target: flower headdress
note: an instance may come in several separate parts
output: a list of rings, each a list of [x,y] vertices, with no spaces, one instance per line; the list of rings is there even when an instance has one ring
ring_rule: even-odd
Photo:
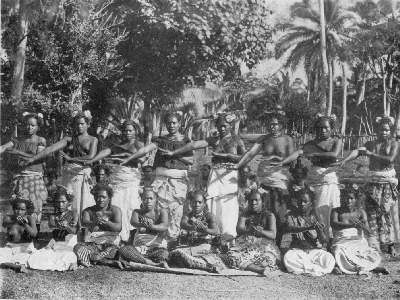
[[[340,184],[339,187],[342,192],[357,193],[359,190],[359,186],[357,184],[353,183],[354,184]]]
[[[237,118],[236,114],[232,113],[222,112],[217,112],[213,117],[216,122],[221,119],[227,122],[228,123],[230,123],[237,119]]]
[[[72,118],[74,118],[78,116],[81,116],[90,120],[92,119],[92,116],[90,111],[88,110],[86,110],[82,112],[76,110],[72,112]]]
[[[25,112],[21,115],[24,117],[31,115],[36,116],[42,119],[43,119],[43,114],[41,113],[37,113]]]
[[[320,113],[319,112],[316,116],[317,119],[325,117],[326,118],[331,120],[335,122],[337,120],[337,116],[334,114],[328,115],[324,115]]]
[[[382,123],[386,123],[390,125],[388,126],[393,126],[395,122],[395,119],[392,117],[385,115],[381,116],[376,118],[376,123],[380,124]]]

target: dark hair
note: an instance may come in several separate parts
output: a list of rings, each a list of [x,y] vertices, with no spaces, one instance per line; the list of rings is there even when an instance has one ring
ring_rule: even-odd
[[[111,204],[111,200],[114,194],[113,188],[109,185],[104,183],[99,183],[95,185],[91,191],[91,194],[95,196],[98,192],[102,191],[106,191],[108,196],[110,199],[110,206]]]
[[[29,199],[25,199],[19,198],[17,197],[16,199],[12,200],[11,205],[13,210],[17,209],[17,205],[21,203],[24,203],[26,206],[27,212],[30,216],[34,211],[34,206],[32,202],[33,201],[27,200]]]
[[[255,188],[251,189],[251,190],[248,194],[247,193],[245,197],[246,201],[249,201],[254,194],[259,194],[261,197],[262,199],[262,193],[256,188]]]
[[[144,186],[143,191],[140,196],[140,197],[143,201],[143,195],[147,192],[152,192],[155,197],[156,197],[156,194],[154,190],[152,189],[154,188],[149,187],[145,187]]]
[[[93,174],[97,174],[101,171],[99,170],[104,170],[106,175],[107,176],[111,176],[109,175],[113,172],[111,172],[110,167],[104,164],[99,164],[92,167],[92,170]]]
[[[129,126],[133,126],[133,127],[135,131],[135,137],[137,138],[142,136],[142,129],[140,125],[134,121],[132,120],[125,120],[120,127],[121,132],[125,127]]]
[[[336,119],[332,116],[317,116],[314,123],[314,129],[318,128],[320,123],[324,121],[328,121],[331,128],[333,131],[336,127]]]
[[[272,119],[277,119],[280,124],[282,124],[282,126],[286,126],[286,125],[288,121],[287,116],[283,114],[278,112],[274,112],[272,113],[267,115],[266,120],[267,118],[267,123],[271,122]]]
[[[92,119],[91,117],[87,117],[83,111],[79,111],[76,115],[76,116],[73,117],[73,123],[74,123],[79,119],[84,118],[86,123],[89,125],[90,124],[91,124]]]
[[[167,112],[163,117],[163,122],[166,123],[168,118],[170,117],[174,117],[177,118],[178,123],[180,123],[182,118],[182,116],[176,112]]]
[[[293,175],[297,170],[301,170],[303,175],[303,178],[306,178],[308,173],[308,168],[306,166],[302,165],[301,158],[302,157],[298,157],[297,160],[297,162],[295,166],[289,168],[289,172]]]
[[[153,171],[154,171],[154,167],[150,165],[147,165],[142,167],[142,171],[145,172],[145,170],[149,168]]]
[[[188,197],[189,201],[192,201],[194,199],[195,195],[201,195],[205,204],[207,196],[207,193],[202,190],[195,190],[193,191],[192,191],[188,193]]]
[[[24,116],[26,123],[29,119],[33,118],[36,119],[37,123],[37,124],[39,127],[43,125],[43,119],[40,117],[39,117],[37,113],[30,113]]]
[[[49,177],[53,175],[57,178],[55,179],[58,179],[58,175],[56,171],[54,170],[51,170],[47,171],[47,172],[46,176]]]
[[[53,201],[54,201],[60,197],[61,196],[65,196],[67,200],[67,201],[71,203],[73,201],[74,197],[72,194],[69,194],[66,188],[67,187],[65,187],[61,185],[57,185],[57,190],[54,192],[52,197]]]

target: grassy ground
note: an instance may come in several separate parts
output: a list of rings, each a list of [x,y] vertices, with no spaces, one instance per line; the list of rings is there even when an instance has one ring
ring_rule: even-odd
[[[1,298],[14,299],[114,299],[214,299],[347,299],[391,299],[400,298],[400,259],[394,259],[384,255],[382,265],[388,268],[390,275],[380,276],[374,274],[370,280],[364,280],[366,276],[348,275],[337,275],[331,274],[321,277],[312,277],[285,273],[278,279],[271,279],[264,277],[215,277],[150,273],[123,271],[107,267],[97,266],[87,269],[64,273],[56,272],[32,271],[28,274],[19,274],[9,270],[0,270]],[[364,159],[360,158],[339,171],[339,177],[344,178],[360,178],[366,169],[367,163]],[[257,168],[257,161],[255,158],[250,164],[254,173]],[[0,201],[0,210],[4,212],[5,207]],[[290,242],[290,238],[286,235],[285,246]],[[0,191],[0,195],[5,196],[4,192]]]

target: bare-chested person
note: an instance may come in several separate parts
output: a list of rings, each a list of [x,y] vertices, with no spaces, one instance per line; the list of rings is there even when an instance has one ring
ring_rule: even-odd
[[[366,185],[365,189],[367,196],[365,206],[369,224],[373,236],[379,240],[380,244],[388,246],[388,252],[395,257],[397,254],[394,247],[394,243],[400,242],[400,231],[398,211],[398,192],[397,187],[398,183],[394,166],[394,162],[398,155],[398,144],[395,140],[391,138],[391,128],[394,124],[393,117],[383,116],[377,118],[377,140],[373,141],[369,141],[362,147],[353,151],[345,158],[336,164],[340,165],[344,165],[345,163],[355,159],[359,156],[366,156],[370,158],[369,171],[366,177]]]
[[[313,187],[316,195],[315,202],[315,211],[318,221],[324,224],[325,235],[328,239],[330,236],[329,227],[330,229],[330,213],[333,208],[340,206],[340,194],[338,178],[335,169],[331,167],[335,162],[340,153],[342,145],[342,140],[331,137],[336,118],[335,116],[323,116],[321,115],[316,118],[314,126],[316,135],[315,139],[306,143],[301,150],[297,150],[279,163],[282,165],[295,161],[301,155],[308,158],[311,162],[312,166],[307,175],[307,183]]]
[[[213,148],[213,168],[210,175],[207,190],[208,198],[207,205],[212,213],[216,216],[216,221],[223,238],[230,238],[236,236],[236,227],[239,216],[238,193],[238,175],[236,170],[232,170],[230,166],[240,160],[240,158],[245,152],[245,147],[241,138],[237,135],[231,133],[231,124],[236,117],[235,115],[223,113],[219,115],[216,121],[216,125],[219,135],[210,137],[206,139],[189,143],[180,148],[173,151],[168,151],[162,150],[166,156],[175,157],[191,151],[195,149],[206,148],[210,146]]]
[[[283,227],[285,223],[285,216],[287,212],[286,201],[288,198],[288,184],[290,176],[288,170],[281,167],[275,167],[270,165],[271,162],[280,162],[295,151],[293,140],[289,135],[284,134],[284,126],[286,122],[285,113],[279,108],[269,117],[269,123],[270,133],[259,138],[250,150],[246,153],[235,167],[238,169],[242,168],[256,155],[262,151],[263,158],[258,167],[258,180],[262,188],[268,190],[270,195],[270,210],[275,214],[277,221],[277,232],[276,243],[280,247],[283,233]]]

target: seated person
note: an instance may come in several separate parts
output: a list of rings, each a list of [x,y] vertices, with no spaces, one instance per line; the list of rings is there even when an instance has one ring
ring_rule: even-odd
[[[58,189],[57,185],[57,181],[58,177],[57,172],[54,170],[50,170],[47,174],[48,184],[47,182],[46,188],[48,192],[48,201],[52,201],[53,199],[53,193]]]
[[[170,253],[170,262],[180,267],[204,270],[219,273],[221,269],[224,269],[225,267],[220,258],[214,254],[216,249],[212,245],[212,236],[216,236],[218,234],[218,230],[214,215],[206,210],[206,198],[204,192],[200,190],[198,191],[194,191],[190,196],[191,211],[183,216],[180,224],[182,229],[179,238],[179,244],[177,248]]]
[[[141,196],[142,202],[142,208],[133,211],[131,219],[131,225],[137,228],[137,231],[134,238],[132,246],[124,246],[118,251],[119,259],[124,262],[124,266],[126,266],[125,262],[136,262],[146,264],[156,265],[168,268],[167,262],[169,254],[167,247],[166,235],[168,227],[168,214],[165,209],[156,207],[157,202],[156,195],[151,188],[145,188]],[[147,260],[142,259],[144,255]],[[152,262],[156,264],[151,264]]]
[[[332,247],[332,252],[335,258],[336,263],[340,270],[336,271],[348,274],[366,274],[375,269],[374,271],[386,273],[386,270],[378,267],[381,261],[381,256],[377,250],[369,246],[367,241],[364,236],[370,237],[370,230],[367,221],[367,216],[364,209],[356,207],[358,186],[354,184],[351,186],[344,187],[341,191],[341,206],[332,210],[331,215],[331,226],[334,231],[334,235]]]
[[[96,184],[102,183],[104,184],[108,184],[109,182],[109,177],[111,174],[111,172],[110,167],[104,164],[98,164],[93,167],[92,168],[92,175],[94,175],[96,180]]]
[[[64,186],[58,185],[53,194],[53,200],[55,207],[55,213],[49,216],[49,227],[50,229],[54,228],[52,232],[52,239],[47,246],[33,253],[28,260],[28,266],[32,269],[58,271],[77,270],[77,258],[73,251],[73,247],[77,244],[77,235],[76,237],[78,218],[78,213],[68,210],[73,200],[73,195]]]
[[[82,217],[81,226],[89,230],[84,242],[77,244],[74,248],[74,252],[78,259],[79,264],[84,267],[90,267],[92,263],[106,265],[121,266],[115,259],[119,248],[120,240],[120,232],[122,228],[121,213],[120,208],[111,204],[113,193],[112,188],[108,185],[101,183],[94,186],[91,192],[94,196],[96,204],[83,210]]]
[[[70,234],[77,234],[78,213],[68,210],[73,200],[72,192],[67,191],[67,189],[63,186],[59,185],[53,195],[53,200],[55,207],[55,214],[50,215],[49,222],[49,229],[55,228],[52,232],[52,238],[57,241],[65,240],[65,237]]]
[[[21,242],[31,242],[38,232],[35,219],[31,215],[33,212],[34,207],[32,202],[23,196],[20,196],[11,202],[14,214],[10,216],[5,216],[3,220],[3,227],[7,228],[7,232],[8,236],[10,242],[16,243]]]
[[[153,167],[149,165],[142,167],[143,177],[140,183],[140,186],[147,188],[151,188],[152,183],[154,182]]]
[[[235,245],[229,249],[228,253],[220,256],[226,265],[231,268],[250,271],[262,274],[266,276],[271,276],[280,275],[279,266],[281,261],[281,257],[279,249],[275,243],[276,233],[276,220],[274,214],[263,208],[261,193],[258,189],[254,189],[247,195],[248,207],[240,216],[237,226],[237,232],[239,236],[236,240]]]
[[[5,216],[3,220],[3,227],[7,228],[7,232],[9,240],[5,248],[0,248],[0,268],[10,268],[22,273],[27,273],[27,262],[29,257],[34,249],[34,246],[32,242],[33,238],[36,237],[37,233],[36,221],[31,215],[34,209],[33,203],[22,195],[21,195],[11,202],[14,214],[10,216]]]
[[[324,225],[316,221],[316,216],[314,215],[313,206],[314,195],[311,190],[304,188],[294,193],[297,200],[297,206],[292,208],[290,212],[286,216],[286,232],[292,234],[292,241],[289,247],[290,250],[284,255],[284,264],[289,272],[297,274],[310,274],[314,276],[321,276],[332,272],[335,265],[335,258],[328,252],[319,248],[327,242],[323,229]]]

